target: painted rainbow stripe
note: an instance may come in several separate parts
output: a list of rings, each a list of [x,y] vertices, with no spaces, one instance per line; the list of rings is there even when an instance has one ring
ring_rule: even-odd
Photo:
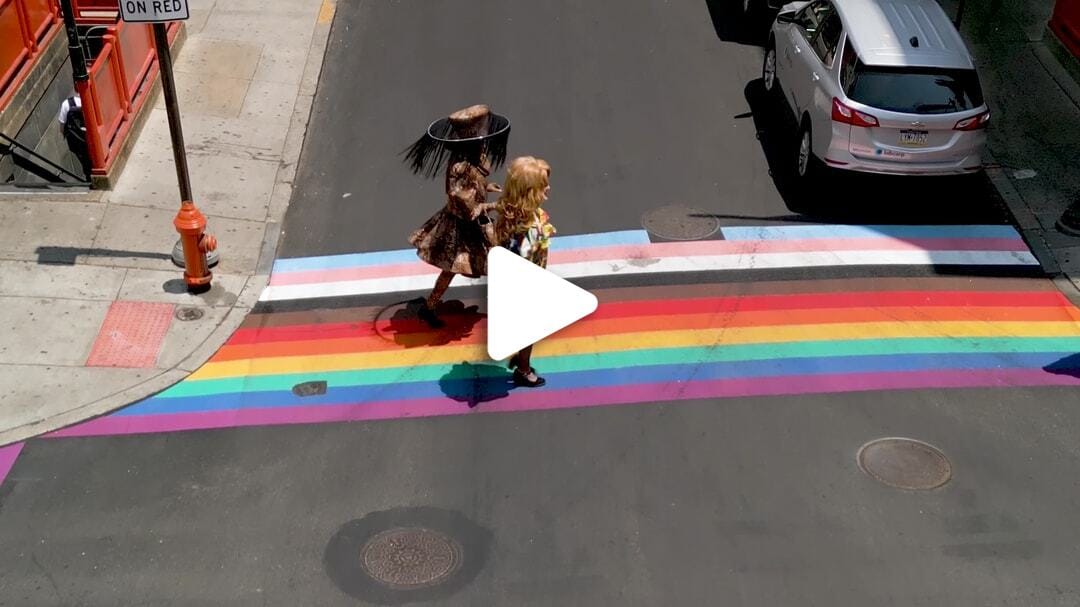
[[[602,302],[597,314],[537,345],[536,364],[549,380],[549,388],[533,391],[512,390],[507,371],[484,359],[484,319],[478,314],[449,317],[451,329],[464,337],[438,346],[438,335],[411,321],[377,318],[377,309],[335,310],[319,323],[275,323],[272,315],[253,315],[219,353],[193,376],[156,397],[109,416],[54,434],[60,436],[153,432],[257,424],[304,423],[512,411],[738,396],[820,393],[909,388],[1080,385],[1066,360],[1080,350],[1080,313],[1045,280],[1011,283],[1025,287],[999,293],[987,288],[1006,279],[931,278],[920,281],[937,289],[907,291],[899,280],[888,290],[868,291],[874,280],[845,281],[854,290],[846,293],[817,293],[813,282],[755,284],[754,293],[662,299],[666,286],[634,289],[644,299],[622,300],[619,293],[599,291]],[[292,386],[309,381],[326,381],[325,395],[297,396]]]
[[[443,332],[432,332],[410,315],[372,307],[252,314],[219,352],[188,379],[153,397],[116,413],[52,434],[70,436],[157,432],[252,425],[306,423],[532,410],[694,399],[921,388],[1079,385],[1080,313],[1045,279],[943,277],[898,279],[875,278],[656,286],[598,290],[598,312],[538,344],[533,357],[550,383],[541,390],[514,390],[506,369],[486,360],[483,344],[487,333],[481,302],[463,302]],[[885,264],[957,262],[984,265],[1035,263],[1017,233],[1008,226],[823,226],[725,227],[723,241],[653,244],[637,230],[557,239],[551,258],[572,275],[609,274],[612,263],[671,271],[721,267],[720,259],[737,268],[748,258],[769,268],[768,255],[794,256],[783,263],[819,258],[833,265],[879,260]],[[325,285],[353,284],[342,292],[357,294],[401,280],[430,288],[431,272],[416,263],[412,250],[277,261],[270,288],[284,289],[264,300],[323,288],[318,297],[341,291]],[[326,382],[326,392],[305,397],[293,392],[294,385],[314,381]]]
[[[565,279],[602,275],[625,275],[806,267],[930,265],[970,265],[1035,266],[1039,265],[1017,232],[1009,226],[782,226],[758,228],[724,228],[725,240],[650,243],[644,230],[555,238],[548,268]],[[263,292],[260,301],[277,301],[427,290],[436,271],[418,260],[413,250],[277,261],[269,287]],[[459,285],[483,285],[484,279],[460,280]]]

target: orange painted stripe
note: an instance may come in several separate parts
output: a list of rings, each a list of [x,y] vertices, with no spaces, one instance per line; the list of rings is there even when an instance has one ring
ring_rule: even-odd
[[[676,330],[698,330],[731,327],[754,327],[848,323],[973,321],[978,322],[1025,322],[1080,321],[1080,312],[1071,308],[1051,307],[885,307],[877,308],[791,310],[766,310],[704,314],[660,315],[625,318],[587,319],[566,328],[556,334],[559,338],[582,337]],[[486,336],[486,322],[482,319],[467,331],[462,330],[459,339],[447,332],[391,333],[386,323],[380,323],[380,335],[363,335],[353,338],[341,338],[285,341],[251,344],[225,345],[211,360],[220,361],[295,356],[323,355],[400,350],[404,348],[425,346],[482,344]]]

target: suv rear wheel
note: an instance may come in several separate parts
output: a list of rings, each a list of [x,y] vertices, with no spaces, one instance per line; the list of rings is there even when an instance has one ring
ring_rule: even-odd
[[[775,39],[770,37],[763,60],[762,73],[762,78],[765,91],[770,95],[775,95],[778,90],[778,80],[776,76],[776,48]]]
[[[800,181],[807,182],[811,181],[819,174],[819,162],[813,153],[812,138],[812,131],[809,118],[804,117],[800,127],[796,145],[795,166],[795,172],[796,176]]]

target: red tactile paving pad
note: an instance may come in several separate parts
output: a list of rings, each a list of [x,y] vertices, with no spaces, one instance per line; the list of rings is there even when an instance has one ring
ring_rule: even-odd
[[[116,301],[111,304],[85,366],[147,368],[154,366],[172,319],[174,308],[173,304],[127,301]]]

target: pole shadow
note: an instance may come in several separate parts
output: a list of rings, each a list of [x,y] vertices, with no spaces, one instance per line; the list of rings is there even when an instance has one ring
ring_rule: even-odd
[[[452,367],[450,371],[439,380],[440,389],[448,397],[456,401],[466,403],[471,409],[481,403],[493,401],[508,397],[514,386],[511,372],[505,367],[494,364],[475,364],[463,362]]]

